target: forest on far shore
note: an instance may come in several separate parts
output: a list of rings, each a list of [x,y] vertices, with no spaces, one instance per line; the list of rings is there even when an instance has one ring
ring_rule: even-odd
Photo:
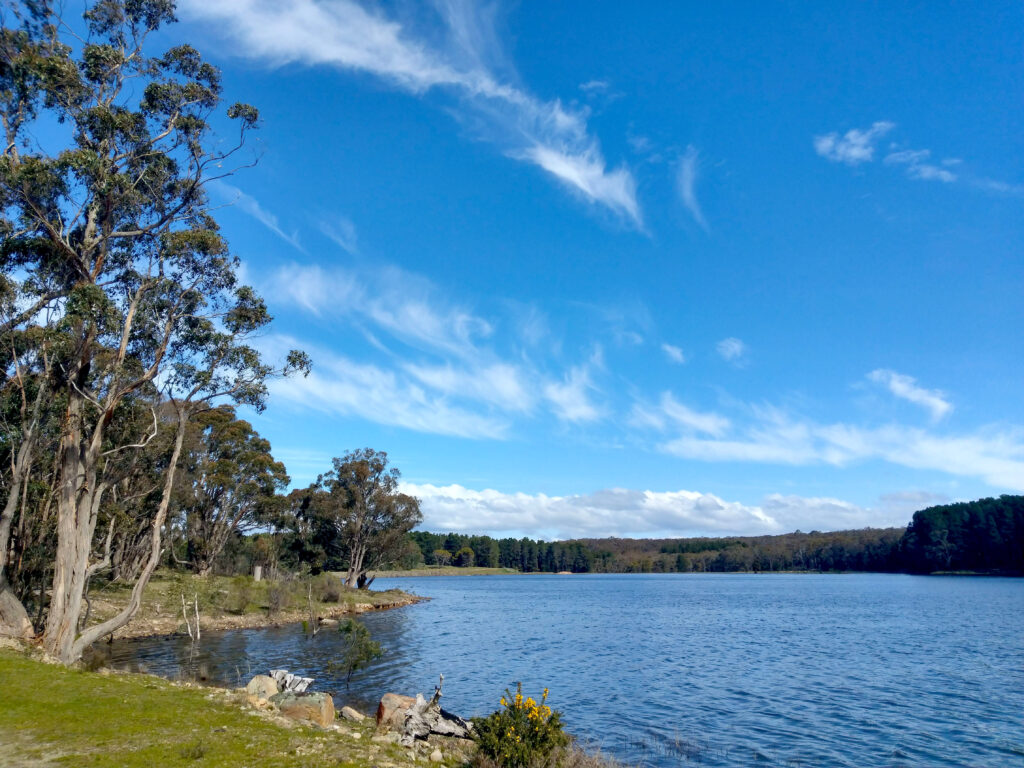
[[[1024,573],[1024,496],[1007,496],[936,506],[916,512],[907,528],[866,529],[744,537],[652,539],[609,538],[546,542],[539,540],[418,532],[408,534],[418,547],[421,564],[510,568],[525,572],[624,573],[826,571],[856,571],[924,573],[961,571],[1015,574]],[[401,566],[411,568],[417,553],[411,549]]]

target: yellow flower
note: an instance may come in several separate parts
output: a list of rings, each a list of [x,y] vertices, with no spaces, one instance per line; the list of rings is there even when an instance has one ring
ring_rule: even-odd
[[[505,698],[503,696],[500,700],[500,705],[503,706],[507,706],[507,703]]]

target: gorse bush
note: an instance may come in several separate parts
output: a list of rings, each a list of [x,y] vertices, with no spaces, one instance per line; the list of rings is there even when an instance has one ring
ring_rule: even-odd
[[[507,689],[500,702],[502,708],[486,717],[474,719],[474,733],[479,746],[479,752],[504,768],[534,768],[557,764],[559,751],[570,743],[569,736],[563,730],[559,713],[551,709],[546,703],[548,690],[544,689],[540,702],[523,697],[521,683],[517,683],[517,692],[513,695]]]

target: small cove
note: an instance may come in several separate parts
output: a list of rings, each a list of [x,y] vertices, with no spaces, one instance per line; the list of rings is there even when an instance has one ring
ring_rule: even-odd
[[[200,675],[217,684],[234,685],[277,666],[318,679],[315,687],[337,693],[339,700],[371,712],[382,692],[430,693],[439,673],[445,673],[445,708],[468,716],[495,710],[503,689],[521,679],[528,694],[547,686],[570,731],[625,760],[649,765],[884,766],[1002,766],[1024,763],[1024,580],[886,575],[749,575],[510,576],[379,579],[375,587],[398,587],[433,599],[428,602],[360,617],[388,653],[354,678],[351,690],[325,670],[338,645],[331,627],[308,640],[297,626],[205,633],[200,648],[191,650],[187,637],[116,642],[111,649],[114,666],[136,665],[165,676]]]

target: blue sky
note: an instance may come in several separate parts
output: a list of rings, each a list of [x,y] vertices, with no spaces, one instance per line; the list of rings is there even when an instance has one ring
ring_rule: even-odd
[[[1019,4],[721,3],[359,3],[348,0],[183,0],[165,41],[188,39],[223,69],[226,97],[258,105],[264,121],[251,151],[260,161],[210,189],[226,234],[277,319],[261,344],[270,356],[297,344],[315,358],[310,378],[275,382],[269,408],[253,420],[300,485],[328,468],[331,457],[364,445],[387,451],[424,507],[425,528],[533,536],[751,534],[906,523],[915,509],[942,501],[1024,491],[1024,311],[1024,109],[1024,9]]]

